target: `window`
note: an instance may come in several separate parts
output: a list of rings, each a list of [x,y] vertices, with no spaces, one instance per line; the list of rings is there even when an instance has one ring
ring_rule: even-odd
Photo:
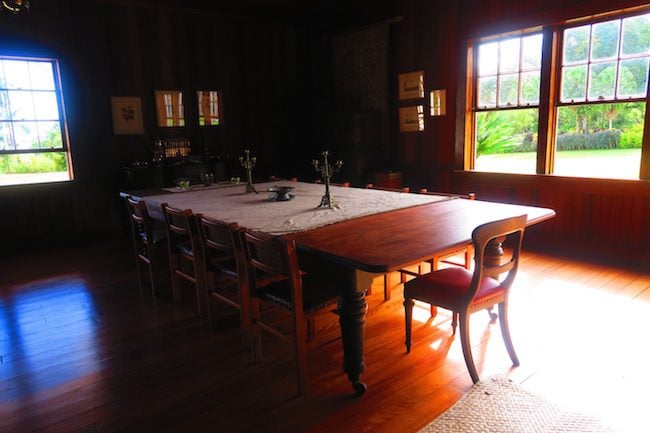
[[[63,107],[57,60],[8,57],[0,57],[0,185],[7,185],[63,181],[72,180],[72,174]]]
[[[632,179],[640,179],[645,112],[650,56],[650,12],[633,15],[610,16],[599,21],[585,22],[557,28],[544,28],[541,33],[478,42],[472,45],[474,68],[470,87],[473,104],[467,124],[470,144],[467,150],[472,155],[467,168],[479,171],[514,173],[539,173],[572,176]],[[548,53],[556,53],[557,58],[542,60],[542,50]],[[549,95],[545,101],[540,95]]]
[[[535,173],[536,164],[538,107],[540,95],[540,81],[542,42],[542,33],[509,38],[483,43],[478,46],[476,107],[475,114],[475,164],[474,169],[478,171],[500,171],[514,173]]]

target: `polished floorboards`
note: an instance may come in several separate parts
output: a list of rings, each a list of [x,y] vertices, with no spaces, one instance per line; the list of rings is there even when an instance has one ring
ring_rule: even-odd
[[[443,310],[431,321],[426,306],[415,307],[412,353],[405,355],[401,287],[394,288],[391,301],[383,302],[382,279],[376,277],[372,294],[367,297],[369,307],[366,332],[366,369],[362,378],[368,386],[367,394],[357,398],[341,369],[341,346],[336,315],[329,313],[317,318],[317,337],[309,346],[310,394],[297,397],[290,348],[273,337],[265,341],[265,361],[251,365],[249,353],[242,349],[236,313],[227,309],[215,330],[196,315],[191,290],[180,304],[163,298],[154,305],[149,291],[138,290],[132,252],[127,239],[0,259],[0,433],[45,432],[368,432],[415,433],[456,401],[472,386],[463,359],[459,341],[450,335],[450,315]],[[495,374],[505,375],[561,405],[596,414],[623,432],[647,432],[650,424],[650,271],[525,250],[511,299],[510,319],[513,338],[522,366],[512,368],[497,325],[490,324],[488,315],[481,312],[472,315],[471,336],[475,360],[482,379]]]

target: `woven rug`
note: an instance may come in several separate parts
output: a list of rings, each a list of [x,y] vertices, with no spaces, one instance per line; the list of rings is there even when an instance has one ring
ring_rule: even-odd
[[[581,433],[622,433],[604,425],[601,421],[592,416],[566,410],[523,388],[505,377],[492,377],[474,385],[472,389],[455,404],[430,424],[420,431],[420,433]]]

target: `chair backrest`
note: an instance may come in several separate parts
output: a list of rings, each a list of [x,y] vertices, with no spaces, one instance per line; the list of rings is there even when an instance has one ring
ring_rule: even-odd
[[[241,236],[242,248],[248,275],[248,280],[253,297],[255,289],[264,287],[273,282],[288,279],[291,287],[291,302],[295,313],[302,314],[302,281],[298,262],[295,242],[283,238],[241,229],[240,232]]]
[[[168,238],[170,248],[174,248],[181,243],[189,243],[195,255],[200,249],[200,242],[196,225],[193,213],[190,209],[183,210],[171,207],[166,202],[160,205],[163,212]]]
[[[406,186],[399,188],[379,187],[371,183],[366,184],[366,189],[373,189],[385,191],[396,192],[409,193],[410,191],[410,187]]]
[[[430,191],[426,188],[422,188],[418,190],[418,194],[435,195],[453,197],[459,198],[463,198],[471,200],[475,200],[476,198],[476,193],[472,192],[470,192],[466,194],[460,194],[444,192]]]
[[[197,223],[200,237],[203,255],[206,261],[232,258],[235,263],[237,275],[241,275],[240,269],[241,261],[237,256],[240,250],[239,245],[238,225],[235,223],[228,223],[206,217],[201,214],[195,214],[195,218]]]
[[[500,280],[501,284],[507,291],[513,283],[518,267],[521,248],[528,215],[524,215],[503,219],[480,225],[473,230],[472,239],[475,252],[475,267],[472,281],[467,300],[469,303],[475,296],[483,279],[488,277]],[[490,242],[498,242],[500,251],[500,243],[507,240],[508,247],[507,251],[498,263],[494,263],[486,253]]]
[[[143,200],[135,199],[130,196],[126,196],[125,201],[131,224],[133,239],[149,240],[153,239],[153,222],[149,215],[146,204]]]

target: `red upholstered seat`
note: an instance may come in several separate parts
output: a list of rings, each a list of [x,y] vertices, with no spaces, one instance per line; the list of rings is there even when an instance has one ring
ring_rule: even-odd
[[[411,297],[418,299],[425,299],[427,303],[434,304],[438,306],[449,310],[456,311],[463,307],[463,303],[468,293],[473,276],[473,272],[463,268],[457,267],[451,267],[427,274],[421,276],[409,282],[409,293]],[[474,299],[473,303],[483,303],[492,299],[504,296],[505,289],[498,281],[491,277],[487,277],[482,279],[479,289]],[[435,286],[435,290],[430,289]]]

